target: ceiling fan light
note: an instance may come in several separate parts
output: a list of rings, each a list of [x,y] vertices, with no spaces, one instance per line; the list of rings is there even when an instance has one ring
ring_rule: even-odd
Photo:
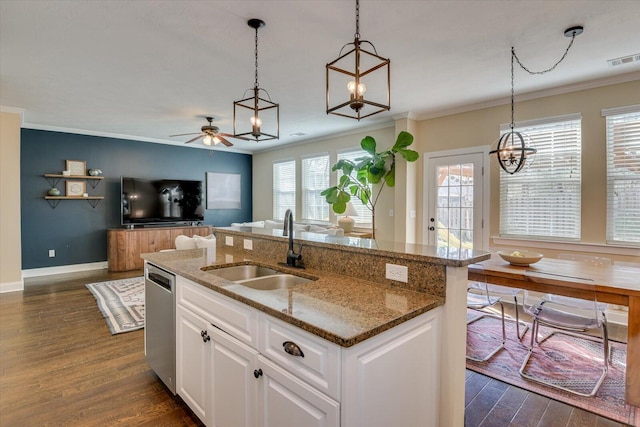
[[[211,146],[214,139],[209,135],[207,135],[203,140],[204,145]]]
[[[216,136],[212,138],[212,140],[215,146],[216,145],[217,145],[222,141]]]

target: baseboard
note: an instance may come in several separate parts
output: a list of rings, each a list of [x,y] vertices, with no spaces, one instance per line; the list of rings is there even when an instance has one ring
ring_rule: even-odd
[[[101,262],[69,265],[52,267],[37,268],[33,269],[22,270],[22,277],[26,278],[44,276],[58,274],[78,272],[105,269],[109,266],[107,261],[103,261]]]
[[[20,281],[0,283],[0,293],[2,293],[20,291],[24,290],[24,283],[21,279]]]

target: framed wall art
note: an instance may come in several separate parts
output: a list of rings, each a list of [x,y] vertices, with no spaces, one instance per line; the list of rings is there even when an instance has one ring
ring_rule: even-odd
[[[207,190],[207,209],[241,209],[241,174],[234,174],[206,172]]]
[[[72,160],[66,160],[66,170],[70,171],[70,176],[86,176],[86,161]]]
[[[86,190],[86,182],[77,180],[66,180],[66,197],[82,197]]]

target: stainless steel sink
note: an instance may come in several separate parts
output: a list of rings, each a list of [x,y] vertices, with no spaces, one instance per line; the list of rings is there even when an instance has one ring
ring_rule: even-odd
[[[276,274],[268,276],[255,278],[246,280],[236,281],[237,284],[256,290],[269,290],[284,289],[312,281],[314,280],[289,274]]]
[[[205,271],[222,278],[232,281],[237,281],[272,275],[282,273],[273,269],[261,266],[248,264],[249,265],[241,265],[229,267],[206,269]]]

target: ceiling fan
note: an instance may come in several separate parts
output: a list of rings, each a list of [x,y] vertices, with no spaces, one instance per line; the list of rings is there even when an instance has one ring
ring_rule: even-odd
[[[187,144],[195,141],[201,138],[204,138],[203,141],[204,144],[209,146],[213,144],[217,145],[221,143],[228,147],[234,146],[233,144],[223,137],[233,137],[233,135],[224,133],[220,133],[219,128],[216,126],[212,125],[213,117],[205,117],[208,122],[208,124],[201,127],[201,132],[171,135],[168,137],[175,137],[191,135],[199,135],[184,143]]]

